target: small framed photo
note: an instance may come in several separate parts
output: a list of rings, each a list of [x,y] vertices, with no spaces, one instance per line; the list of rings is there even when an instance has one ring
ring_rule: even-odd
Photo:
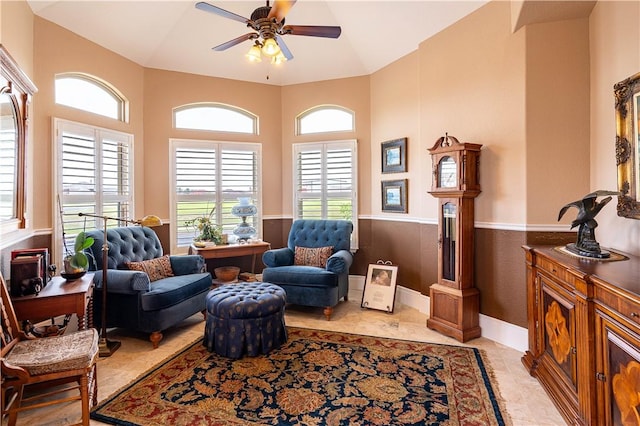
[[[398,266],[390,264],[390,262],[382,263],[370,264],[368,268],[361,306],[363,308],[383,310],[389,313],[393,313],[395,300],[396,286],[396,282],[398,270]]]
[[[389,212],[407,213],[407,193],[408,179],[401,179],[403,180],[383,181],[381,182],[382,188],[382,211]]]
[[[390,173],[407,172],[407,165],[406,161],[407,157],[407,138],[400,138],[402,139],[391,140],[382,143],[382,173]]]

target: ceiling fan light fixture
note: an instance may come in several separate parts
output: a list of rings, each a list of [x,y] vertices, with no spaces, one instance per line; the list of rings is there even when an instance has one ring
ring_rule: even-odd
[[[261,50],[259,45],[254,43],[245,56],[249,59],[250,62],[260,62],[262,61],[261,54]]]
[[[276,65],[282,64],[283,63],[287,61],[287,59],[282,52],[281,50],[280,52],[271,58],[271,64]]]
[[[268,38],[264,40],[264,41],[262,49],[262,53],[268,56],[273,57],[277,55],[277,54],[281,52],[281,50],[275,39],[271,38]]]

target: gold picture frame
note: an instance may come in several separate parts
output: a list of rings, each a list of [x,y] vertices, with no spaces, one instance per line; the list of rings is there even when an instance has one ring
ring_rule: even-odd
[[[640,219],[640,87],[640,72],[614,85],[616,125],[616,139],[615,146],[618,182],[618,191],[622,194],[618,196],[617,214],[622,217]]]

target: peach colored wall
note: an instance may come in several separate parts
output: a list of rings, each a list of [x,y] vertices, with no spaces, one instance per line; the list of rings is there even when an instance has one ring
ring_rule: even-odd
[[[27,2],[23,0],[16,1],[4,1],[0,2],[0,41],[26,74],[33,80],[33,25],[34,17]]]
[[[420,55],[415,51],[371,75],[371,200],[370,211],[377,216],[386,216],[391,219],[404,220],[423,217],[425,200],[425,182],[430,180],[430,160],[424,156],[428,147],[421,138],[420,128],[420,109],[418,61]],[[408,189],[408,215],[382,212],[381,181],[401,179],[409,178]],[[407,173],[381,174],[381,143],[385,141],[407,137]]]
[[[35,17],[34,33],[35,83],[40,89],[34,100],[38,109],[33,121],[37,149],[34,156],[35,206],[34,224],[36,228],[52,228],[56,200],[51,199],[54,192],[53,171],[53,159],[55,154],[52,133],[52,117],[81,122],[133,134],[134,138],[134,157],[135,173],[141,176],[144,172],[143,89],[143,68],[136,64],[49,21]],[[56,73],[81,72],[95,76],[114,86],[128,99],[130,108],[129,123],[124,123],[119,121],[55,104],[54,82]],[[142,214],[144,205],[144,194],[143,181],[134,175],[135,205],[135,216]]]
[[[268,216],[279,214],[282,194],[279,189],[282,185],[281,176],[282,162],[280,125],[281,121],[280,98],[280,88],[276,86],[209,77],[154,69],[146,69],[144,77],[145,133],[145,172],[144,176],[145,214],[156,214],[165,219],[170,217],[169,146],[169,138],[179,138],[221,141],[239,141],[258,142],[262,143],[263,187],[263,214]],[[252,136],[230,133],[181,130],[172,128],[172,111],[174,107],[197,102],[219,102],[239,107],[259,116],[259,135]]]
[[[369,183],[371,174],[370,125],[370,76],[365,76],[286,86],[282,87],[282,189],[282,198],[281,213],[286,217],[291,217],[293,213],[292,198],[292,143],[334,140],[357,139],[358,143],[358,177],[359,215],[365,215],[370,214],[370,194],[372,190]],[[297,115],[311,108],[323,104],[336,104],[354,111],[356,119],[355,132],[335,132],[328,139],[327,135],[311,135],[295,136],[295,120]]]
[[[588,18],[528,25],[523,29],[526,33],[526,191],[527,225],[547,225],[556,223],[561,206],[578,199],[589,192],[589,52]],[[577,210],[573,209],[564,215],[562,228],[568,230]]]
[[[524,224],[526,219],[526,181],[525,96],[525,41],[523,32],[511,34],[511,10],[508,2],[491,2],[419,45],[420,112],[421,137],[425,147],[447,132],[462,141],[482,144],[480,163],[480,181],[482,192],[476,200],[476,222],[513,225]],[[437,203],[431,202],[425,214],[428,218],[437,219]],[[431,179],[422,183],[423,193],[430,189]],[[423,152],[425,166],[431,167],[427,154]]]
[[[591,179],[590,184],[591,190],[602,189],[617,189],[617,174],[615,158],[615,121],[613,88],[614,84],[640,71],[640,1],[600,1],[595,6],[589,20],[590,27],[591,115],[590,150]],[[640,220],[622,218],[616,216],[615,199],[598,214],[597,240],[604,246],[640,255]]]

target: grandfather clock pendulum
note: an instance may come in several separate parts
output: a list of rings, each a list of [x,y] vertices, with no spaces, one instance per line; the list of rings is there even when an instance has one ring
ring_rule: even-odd
[[[478,175],[481,144],[461,143],[454,137],[446,135],[438,139],[429,151],[433,161],[433,172],[432,189],[429,193],[439,199],[438,228],[438,282],[430,286],[430,316],[427,322],[427,327],[463,342],[481,336],[481,330],[479,324],[479,291],[474,286],[474,199],[481,193]]]

